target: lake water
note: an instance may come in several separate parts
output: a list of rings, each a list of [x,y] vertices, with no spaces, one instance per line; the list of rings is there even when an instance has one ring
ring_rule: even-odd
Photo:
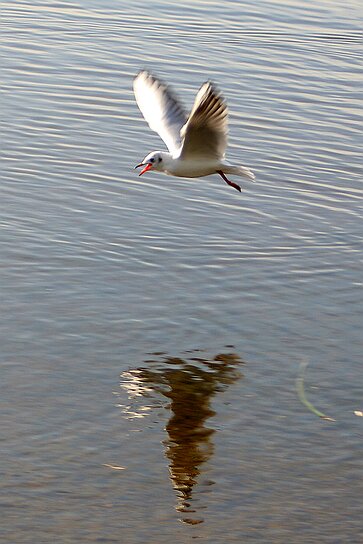
[[[5,0],[2,4],[2,48],[1,298],[1,542],[8,543],[208,543],[360,543],[362,539],[362,362],[363,284],[362,161],[362,8],[360,0],[215,1]],[[216,176],[198,180],[173,178],[152,172],[139,178],[133,168],[148,152],[165,147],[143,120],[132,95],[132,78],[145,67],[169,82],[189,109],[199,86],[209,78],[222,90],[230,109],[229,160],[249,166],[256,173],[256,183],[242,180],[241,195]]]

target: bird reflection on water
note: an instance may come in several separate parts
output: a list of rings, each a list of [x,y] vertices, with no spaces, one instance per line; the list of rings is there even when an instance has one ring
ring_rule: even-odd
[[[158,354],[159,360],[154,359],[145,361],[147,366],[126,372],[121,375],[121,387],[127,390],[131,404],[126,411],[132,417],[142,417],[155,406],[155,399],[159,402],[166,398],[171,401],[165,406],[171,413],[166,429],[168,436],[164,442],[166,456],[169,461],[170,478],[178,497],[176,509],[185,515],[195,512],[192,505],[194,488],[202,471],[201,465],[209,460],[213,453],[213,443],[211,438],[215,430],[205,425],[206,421],[216,413],[211,407],[211,402],[215,394],[243,376],[238,367],[243,363],[236,353],[221,353],[210,359],[197,355],[194,351],[188,353],[188,357],[184,359]],[[152,398],[152,402],[135,408],[135,397]],[[201,523],[202,519],[184,517],[182,521],[192,524]],[[203,485],[209,485],[213,482],[208,482]]]

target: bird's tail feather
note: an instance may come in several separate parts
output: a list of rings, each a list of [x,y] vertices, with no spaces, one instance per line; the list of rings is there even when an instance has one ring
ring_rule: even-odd
[[[228,165],[223,168],[223,172],[226,174],[231,174],[236,175],[241,177],[245,177],[251,180],[255,180],[255,176],[253,172],[248,168],[244,166],[236,166]]]

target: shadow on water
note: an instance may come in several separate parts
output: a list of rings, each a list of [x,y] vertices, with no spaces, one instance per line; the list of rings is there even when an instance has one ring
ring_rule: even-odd
[[[161,403],[171,413],[165,428],[168,436],[163,442],[169,465],[170,478],[177,495],[176,509],[183,514],[182,522],[193,524],[200,523],[204,520],[186,516],[196,511],[193,507],[193,490],[202,471],[202,464],[207,462],[213,454],[214,449],[212,438],[215,430],[205,424],[216,412],[210,407],[214,395],[242,377],[239,367],[243,363],[236,353],[221,353],[211,358],[206,358],[200,355],[201,352],[191,351],[185,359],[160,353],[152,354],[160,359],[145,360],[147,365],[121,374],[121,387],[127,391],[130,404],[125,412],[132,417],[141,417]],[[138,401],[148,398],[152,403],[135,402],[138,396]],[[203,485],[213,485],[210,480]],[[164,399],[169,400],[165,405]]]

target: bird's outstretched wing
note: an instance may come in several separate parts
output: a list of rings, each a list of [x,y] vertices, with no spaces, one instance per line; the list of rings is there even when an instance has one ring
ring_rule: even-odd
[[[180,157],[184,159],[223,159],[227,145],[228,129],[228,113],[227,106],[220,94],[210,82],[203,84],[196,96],[195,101],[188,120],[181,130],[181,135],[183,139]]]
[[[137,104],[142,114],[152,130],[158,133],[167,146],[170,152],[175,156],[180,152],[181,142],[180,130],[186,122],[187,118],[186,114],[178,101],[164,83],[159,80],[146,71],[142,71],[135,77],[133,85],[134,91]]]

